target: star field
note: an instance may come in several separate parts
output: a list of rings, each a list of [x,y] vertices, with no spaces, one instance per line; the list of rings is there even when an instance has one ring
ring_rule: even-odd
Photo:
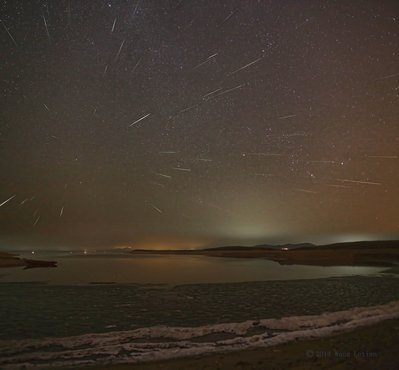
[[[0,95],[0,242],[7,245],[100,246],[130,245],[135,246],[197,246],[215,244],[279,241],[305,241],[337,235],[399,235],[399,113],[398,6],[395,1],[374,2],[314,1],[86,1],[62,1],[3,1],[0,10]]]

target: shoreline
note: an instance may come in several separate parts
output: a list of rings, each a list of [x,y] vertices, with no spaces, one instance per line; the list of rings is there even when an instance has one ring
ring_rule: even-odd
[[[146,285],[129,286],[98,281],[90,286],[38,286],[26,284],[3,284],[3,293],[12,298],[5,306],[11,312],[20,312],[13,319],[21,324],[8,334],[19,336],[26,332],[26,327],[38,327],[38,339],[0,341],[0,346],[18,361],[20,355],[29,363],[41,365],[62,364],[73,368],[115,370],[133,369],[153,370],[157,369],[172,370],[238,370],[291,369],[306,370],[310,368],[365,369],[380,368],[396,370],[399,366],[393,362],[391,352],[384,350],[399,340],[399,282],[395,277],[357,276],[312,279],[218,283],[186,284],[160,288]],[[29,317],[20,310],[21,297],[30,296]],[[156,325],[129,330],[128,323]],[[388,327],[390,334],[386,334],[386,321],[394,323]],[[0,323],[7,334],[8,322]],[[83,324],[87,329],[86,333],[79,333]],[[84,296],[86,304],[76,304]],[[59,296],[63,297],[64,305],[59,305]],[[112,307],[118,307],[118,317]],[[137,363],[125,363],[129,358]],[[71,312],[76,312],[75,317],[69,317]],[[285,321],[276,324],[280,317]],[[390,349],[396,354],[399,348]],[[26,349],[24,342],[31,342]]]
[[[338,266],[391,267],[399,266],[399,248],[386,247],[376,248],[357,248],[349,247],[345,249],[316,247],[292,249],[285,248],[281,249],[257,248],[248,247],[239,249],[214,249],[192,250],[136,250],[127,252],[132,255],[175,255],[204,256],[218,258],[259,259],[264,259],[276,262],[283,265],[330,266]]]
[[[129,369],[170,369],[163,365],[168,363],[171,369],[178,369],[177,364],[183,364],[182,370],[189,369],[187,361],[196,363],[192,370],[208,369],[203,364],[204,359],[216,359],[225,358],[228,362],[235,358],[246,358],[247,369],[264,369],[264,367],[252,367],[253,353],[274,355],[280,347],[289,346],[294,349],[287,352],[281,360],[298,361],[298,347],[302,352],[302,361],[304,353],[306,361],[339,359],[353,360],[376,359],[387,345],[382,346],[380,340],[386,338],[385,332],[376,342],[377,334],[368,334],[363,337],[356,334],[363,329],[367,332],[370,328],[384,326],[388,320],[396,323],[388,327],[393,330],[392,335],[399,339],[399,300],[382,305],[367,307],[356,307],[348,310],[323,313],[319,315],[292,316],[279,319],[267,319],[193,327],[172,327],[160,326],[124,331],[118,331],[59,338],[46,338],[35,340],[0,341],[0,350],[4,356],[0,363],[6,369],[18,368],[25,365],[56,368]],[[337,342],[342,348],[338,349],[336,344],[328,346],[321,345],[333,337],[349,335],[351,339],[343,348],[341,339]],[[218,369],[230,369],[233,364],[225,365]],[[394,342],[399,344],[399,340],[390,339],[384,343]],[[335,352],[343,354],[338,357]]]
[[[270,370],[293,369],[299,370],[316,369],[331,369],[348,370],[352,369],[373,370],[377,369],[396,370],[399,364],[399,360],[397,354],[399,350],[399,319],[391,319],[376,324],[355,329],[351,331],[317,339],[292,342],[271,347],[224,353],[187,357],[183,358],[133,364],[98,365],[79,367],[80,370],[89,370],[93,369],[104,370],[154,370],[158,369],[167,370],[228,370],[232,369],[243,370]]]
[[[24,258],[19,257],[17,254],[13,254],[4,252],[0,252],[0,268],[6,268],[23,267],[26,269],[38,267],[57,267],[57,261],[52,261],[36,260]]]
[[[399,300],[399,278],[393,276],[365,277],[359,276],[324,278],[311,280],[261,281],[235,283],[189,284],[169,286],[110,284],[59,285],[28,283],[8,283],[0,284],[0,293],[8,299],[3,302],[3,309],[13,313],[15,324],[10,326],[8,321],[0,319],[0,339],[11,340],[26,339],[27,328],[35,328],[29,331],[29,339],[78,336],[87,333],[103,333],[161,326],[197,327],[199,326],[243,322],[249,320],[309,315],[320,315],[327,312],[343,311],[356,307],[373,307]],[[29,306],[20,304],[27,296],[31,297]],[[63,304],[59,304],[59,296],[63,296]],[[119,308],[116,316],[114,307]],[[101,311],[101,320],[97,313]]]

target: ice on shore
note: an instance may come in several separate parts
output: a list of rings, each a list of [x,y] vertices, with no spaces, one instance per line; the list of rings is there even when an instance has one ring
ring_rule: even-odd
[[[28,340],[20,340],[0,341],[0,368],[7,370],[16,369],[32,369],[80,366],[95,364],[99,365],[119,363],[133,363],[174,358],[220,352],[229,352],[233,351],[267,347],[300,339],[318,338],[391,319],[399,317],[399,301],[393,301],[387,304],[369,307],[358,307],[342,311],[324,313],[320,315],[294,316],[277,319],[251,320],[238,323],[215,324],[196,327],[179,327],[157,326],[127,331],[119,331],[97,334],[88,334],[77,336]],[[212,336],[220,334],[228,334],[228,339],[212,340]],[[197,340],[202,337],[209,340]]]

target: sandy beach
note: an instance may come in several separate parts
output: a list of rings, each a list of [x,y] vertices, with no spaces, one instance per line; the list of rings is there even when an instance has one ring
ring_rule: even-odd
[[[373,370],[377,369],[394,370],[399,369],[399,319],[388,320],[378,324],[358,329],[351,332],[314,340],[301,341],[275,346],[270,348],[236,352],[227,354],[217,354],[138,364],[85,367],[80,369],[117,370],[226,370],[279,370],[283,369],[296,370],[321,369],[338,370]]]

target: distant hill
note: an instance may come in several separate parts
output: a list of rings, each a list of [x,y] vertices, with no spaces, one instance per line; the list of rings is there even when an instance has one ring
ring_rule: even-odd
[[[290,250],[294,249],[298,250],[319,249],[363,249],[386,248],[399,248],[399,240],[380,240],[376,241],[365,241],[349,242],[337,243],[322,245],[317,245],[310,243],[286,244],[273,246],[269,245],[263,244],[252,246],[226,246],[210,248],[201,249],[198,251],[236,251],[271,250],[280,250],[285,248]]]
[[[309,248],[326,249],[372,249],[377,248],[375,249],[382,248],[399,248],[399,240],[378,240],[376,241],[362,241],[350,242],[336,243],[318,246],[313,246]],[[310,247],[301,247],[298,249],[305,249]]]
[[[300,243],[296,244],[287,244],[274,246],[264,245],[257,245],[253,247],[265,247],[269,249],[280,249],[284,248],[291,249],[306,248],[317,247],[317,246],[311,243]]]
[[[199,251],[231,251],[260,250],[266,250],[264,249],[273,250],[277,248],[278,247],[271,246],[261,245],[258,245],[254,246],[248,246],[250,247],[244,246],[227,246],[215,247],[211,248],[199,249]]]
[[[129,250],[129,253],[169,254],[196,254],[218,252],[222,253],[229,252],[252,252],[294,250],[300,251],[301,250],[324,250],[329,249],[329,250],[360,249],[399,249],[399,240],[379,240],[377,241],[362,241],[337,243],[322,245],[315,245],[311,243],[286,244],[273,246],[271,245],[263,244],[252,246],[241,246],[237,245],[233,246],[225,246],[208,248],[191,250],[180,249],[172,250],[174,249],[164,250],[140,249]]]
[[[189,256],[202,255],[212,257],[247,258],[256,258],[267,259],[283,265],[302,265],[325,266],[399,266],[399,240],[389,240],[383,241],[379,240],[377,241],[367,241],[336,243],[318,246],[309,243],[287,244],[274,246],[266,245],[257,245],[249,247],[243,246],[224,246],[220,247],[191,250],[134,250],[129,253],[134,253],[174,255],[191,255]]]

